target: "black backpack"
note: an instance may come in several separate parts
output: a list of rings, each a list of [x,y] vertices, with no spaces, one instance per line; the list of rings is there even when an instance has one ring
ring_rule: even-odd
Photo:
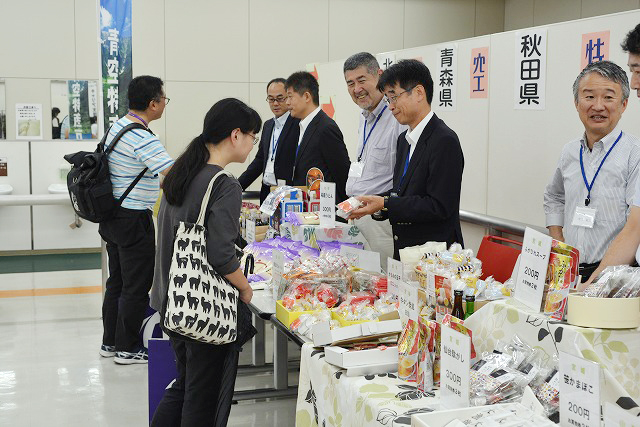
[[[124,200],[144,175],[148,169],[147,167],[139,174],[125,192],[120,199],[116,200],[113,193],[108,164],[108,156],[122,136],[131,129],[148,129],[140,123],[132,123],[121,129],[114,138],[108,148],[104,150],[106,139],[109,133],[107,131],[94,152],[82,151],[65,155],[64,159],[73,165],[67,176],[67,185],[73,208],[78,216],[91,222],[99,223],[110,219]]]

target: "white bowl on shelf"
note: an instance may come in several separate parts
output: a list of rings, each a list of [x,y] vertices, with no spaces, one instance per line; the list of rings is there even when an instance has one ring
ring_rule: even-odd
[[[68,189],[66,184],[61,183],[57,183],[55,184],[51,184],[48,188],[49,193],[52,194],[68,194]]]
[[[13,187],[9,184],[0,184],[0,195],[8,195],[12,194],[13,190]]]

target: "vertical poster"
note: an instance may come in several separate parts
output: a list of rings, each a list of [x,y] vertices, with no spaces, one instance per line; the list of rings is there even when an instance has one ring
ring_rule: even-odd
[[[388,69],[390,66],[396,63],[396,54],[394,53],[383,53],[381,54],[377,54],[376,57],[377,60],[381,69],[384,70]]]
[[[581,54],[581,63],[580,68],[581,70],[589,64],[609,59],[610,31],[604,31],[600,32],[588,33],[582,35]]]
[[[8,161],[7,157],[1,157],[0,155],[0,177],[7,177],[8,175]]]
[[[0,81],[0,140],[7,138],[6,133],[6,123],[5,90],[5,86],[3,81]]]
[[[91,129],[89,109],[88,84],[87,80],[69,80],[67,83],[68,87],[69,117],[69,139],[91,139]]]
[[[470,71],[470,98],[488,98],[489,63],[489,47],[473,48],[471,52]]]
[[[433,102],[439,111],[456,111],[456,97],[457,75],[457,44],[443,45],[439,50],[439,60],[438,74],[435,79],[436,87],[436,98]]]
[[[127,111],[127,95],[128,85],[132,78],[132,39],[131,16],[131,0],[100,0],[101,63],[102,74],[101,79],[105,130],[120,117],[124,116]]]
[[[514,109],[537,110],[545,110],[545,104],[546,82],[547,29],[535,29],[531,30],[516,32],[515,43],[515,68]]]
[[[26,140],[43,139],[42,109],[42,104],[33,104],[19,103],[15,105],[16,111],[16,126],[17,132],[16,139]]]

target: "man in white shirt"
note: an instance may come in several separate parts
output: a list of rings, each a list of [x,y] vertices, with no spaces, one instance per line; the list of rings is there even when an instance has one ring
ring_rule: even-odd
[[[317,81],[310,73],[301,71],[292,74],[286,81],[287,103],[292,117],[300,119],[300,131],[298,144],[292,176],[288,184],[298,186],[307,186],[307,174],[310,169],[316,168],[321,171],[325,182],[334,182],[336,186],[336,202],[338,203],[346,199],[345,187],[350,163],[348,154],[341,131],[335,121],[331,118],[321,109],[319,101],[319,86]]]
[[[583,283],[582,288],[586,287],[590,283],[608,266],[625,264],[629,265],[640,260],[640,179],[635,183],[635,195],[626,222],[622,230],[613,241],[607,250],[598,267],[587,282]],[[628,66],[631,73],[630,88],[637,91],[637,95],[640,99],[640,24],[627,34],[622,44],[622,50],[628,53]]]
[[[383,98],[383,94],[376,87],[382,71],[375,57],[368,52],[361,52],[353,55],[345,61],[343,69],[348,91],[353,100],[362,110],[359,121],[358,133],[357,158],[351,164],[346,186],[347,196],[357,196],[369,194],[383,195],[389,192],[393,185],[393,170],[395,163],[398,136],[407,129],[406,125],[401,125],[394,117]],[[369,245],[369,249],[380,253],[382,266],[386,271],[387,257],[393,257],[393,235],[391,225],[388,219],[378,221],[368,215],[354,221],[365,237]]]
[[[566,144],[563,149],[555,172],[545,190],[544,201],[547,228],[552,237],[575,247],[580,251],[580,273],[584,281],[595,271],[610,243],[624,227],[633,199],[640,163],[640,141],[634,136],[619,130],[618,123],[628,103],[629,85],[626,74],[622,68],[610,61],[602,61],[590,64],[578,75],[573,86],[575,106],[585,129],[583,136]]]
[[[275,118],[265,121],[261,135],[260,145],[255,157],[246,170],[238,179],[243,189],[249,187],[262,173],[262,183],[260,195],[261,204],[270,192],[270,186],[276,186],[278,180],[289,180],[292,175],[299,135],[299,119],[292,117],[289,112],[286,102],[285,79],[281,78],[275,78],[268,83],[266,100]]]

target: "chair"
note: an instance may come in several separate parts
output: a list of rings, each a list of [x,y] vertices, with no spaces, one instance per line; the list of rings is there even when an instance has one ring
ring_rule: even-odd
[[[483,238],[477,253],[477,258],[482,261],[482,274],[481,279],[485,279],[492,275],[497,281],[504,282],[510,278],[521,250],[507,245],[510,244],[522,247],[522,243],[514,240],[496,236],[486,235]]]

